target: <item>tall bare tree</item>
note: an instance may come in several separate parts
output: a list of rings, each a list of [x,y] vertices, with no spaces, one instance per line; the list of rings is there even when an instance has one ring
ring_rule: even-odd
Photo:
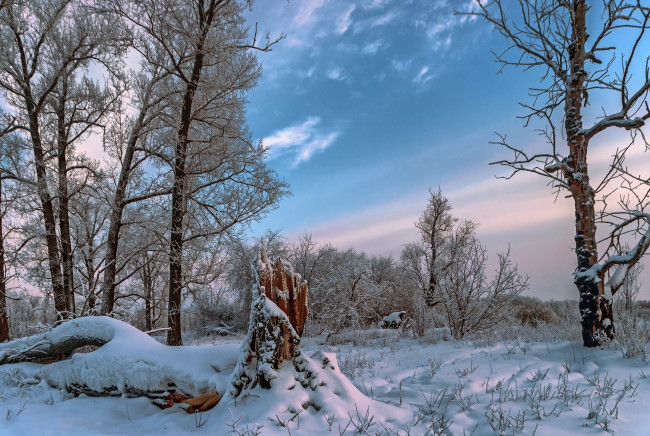
[[[4,239],[5,239],[3,221],[5,214],[4,198],[2,182],[5,175],[2,169],[3,165],[0,165],[0,342],[5,342],[10,339],[9,324],[7,311],[6,284],[7,277],[6,276],[5,246]],[[8,117],[0,111],[0,140],[14,130],[15,126],[15,120]],[[4,147],[0,147],[3,156],[5,153]],[[1,161],[2,156],[0,156]]]
[[[275,41],[268,40],[264,46],[246,43],[248,35],[242,15],[243,7],[252,5],[251,1],[219,0],[197,0],[189,2],[176,0],[124,2],[111,9],[129,23],[141,43],[134,45],[144,61],[159,68],[158,75],[165,77],[166,107],[159,116],[166,126],[157,131],[151,140],[161,143],[172,143],[174,148],[156,154],[156,158],[170,166],[171,216],[169,234],[169,269],[168,345],[181,345],[180,315],[182,290],[187,282],[183,272],[184,243],[213,237],[235,230],[238,225],[258,217],[265,210],[274,205],[282,194],[284,185],[263,164],[265,149],[260,145],[252,144],[244,120],[244,92],[253,86],[262,71],[251,49],[269,50]],[[115,281],[110,269],[115,265],[114,259],[107,255],[107,273],[104,277],[104,296],[103,311],[108,313],[113,299]],[[117,195],[106,249],[114,256],[115,231],[119,231],[119,211],[128,201]],[[141,106],[128,143],[136,143],[146,101]],[[128,180],[121,178],[118,188],[125,189]],[[129,163],[123,159],[122,171],[129,168]]]
[[[27,134],[31,142],[36,179],[34,183],[41,204],[49,268],[56,311],[59,317],[65,318],[74,314],[74,297],[72,293],[72,260],[67,211],[67,174],[72,169],[67,166],[66,157],[68,146],[86,133],[98,120],[94,111],[75,103],[69,107],[74,75],[94,61],[101,62],[114,27],[102,17],[88,12],[85,3],[71,0],[9,2],[0,12],[0,37],[4,43],[0,51],[0,87],[8,102],[19,115],[19,129]],[[53,156],[57,156],[59,177],[57,195],[52,194],[48,163]],[[63,229],[63,235],[57,236],[57,203],[59,207],[59,232]],[[53,112],[56,120],[51,126],[47,117]],[[48,141],[48,129],[53,130],[52,140]]]
[[[512,170],[511,176],[519,172],[531,172],[547,178],[552,186],[567,193],[573,199],[575,215],[575,251],[577,260],[574,281],[579,293],[583,343],[589,347],[598,346],[605,335],[613,336],[612,296],[622,285],[629,269],[639,261],[650,245],[650,215],[646,210],[648,203],[647,177],[633,176],[624,166],[625,154],[633,143],[648,144],[642,130],[650,116],[647,98],[650,87],[650,71],[647,57],[642,48],[647,41],[650,18],[650,8],[642,1],[606,0],[589,4],[586,0],[520,0],[512,3],[500,0],[476,2],[472,14],[482,17],[504,36],[509,47],[495,58],[505,66],[510,65],[540,69],[541,84],[531,88],[533,103],[522,105],[529,111],[524,117],[526,124],[539,119],[546,125],[541,131],[548,144],[545,151],[529,150],[509,144],[504,135],[496,142],[514,153],[514,158],[495,162]],[[607,174],[594,185],[588,164],[588,152],[595,138],[604,131],[622,129],[631,132],[631,143],[612,150],[613,160]],[[606,207],[606,199],[613,189],[609,182],[616,180],[628,180],[619,211],[609,211]],[[609,242],[604,254],[599,256],[597,224],[605,220],[608,235],[601,240]],[[623,235],[638,234],[630,250],[623,250]],[[593,102],[604,106],[596,111],[590,111]]]

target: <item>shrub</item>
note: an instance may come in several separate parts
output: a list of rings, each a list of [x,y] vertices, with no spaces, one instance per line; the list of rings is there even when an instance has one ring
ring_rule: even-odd
[[[535,327],[540,323],[551,324],[558,324],[560,319],[549,304],[533,297],[519,296],[513,301],[515,319],[516,318],[521,325],[527,325]]]

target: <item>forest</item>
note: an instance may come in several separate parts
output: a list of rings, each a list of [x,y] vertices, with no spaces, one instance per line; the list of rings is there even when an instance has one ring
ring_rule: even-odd
[[[510,249],[491,254],[479,236],[480,223],[456,215],[452,202],[432,177],[425,209],[412,222],[418,238],[403,241],[399,256],[377,255],[316,240],[309,231],[294,239],[275,229],[253,235],[250,227],[280,208],[293,189],[270,161],[274,149],[253,133],[247,120],[248,98],[263,76],[261,56],[288,42],[285,34],[262,33],[245,15],[255,8],[253,0],[0,0],[0,410],[7,409],[0,433],[33,434],[40,428],[31,418],[43,412],[56,433],[80,434],[229,432],[240,435],[281,434],[535,434],[567,429],[644,434],[638,405],[650,398],[646,365],[650,359],[650,302],[642,300],[644,262],[650,242],[650,182],[627,164],[628,149],[648,149],[650,70],[647,50],[650,10],[642,1],[518,0],[516,8],[502,0],[473,1],[454,15],[486,24],[508,44],[493,55],[500,66],[539,73],[524,103],[522,121],[542,146],[519,147],[501,132],[493,142],[509,157],[492,162],[513,185],[522,173],[539,176],[553,194],[572,200],[573,239],[575,299],[549,301],[518,265]],[[603,174],[593,171],[587,151],[613,132],[623,133]],[[65,431],[65,421],[101,400],[96,417]],[[100,422],[111,419],[109,431]]]

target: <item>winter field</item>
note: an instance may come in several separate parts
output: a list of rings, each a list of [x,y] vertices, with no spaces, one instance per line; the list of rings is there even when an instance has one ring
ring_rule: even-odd
[[[578,341],[544,340],[544,327],[507,333],[518,340],[496,340],[498,332],[471,342],[452,341],[444,330],[433,330],[422,339],[394,330],[363,330],[329,337],[304,338],[301,349],[315,362],[330,361],[318,376],[325,383],[310,391],[297,384],[290,367],[282,367],[270,391],[255,387],[235,401],[226,397],[213,410],[189,415],[177,405],[162,411],[146,397],[128,398],[138,390],[157,390],[168,373],[185,383],[177,388],[196,395],[208,390],[226,391],[237,360],[241,338],[212,337],[195,340],[193,346],[167,347],[127,325],[111,320],[116,330],[112,341],[93,352],[74,354],[71,359],[43,365],[30,362],[0,366],[0,435],[126,435],[180,434],[245,435],[439,435],[489,435],[493,434],[538,435],[588,435],[595,434],[648,435],[650,427],[647,405],[650,401],[650,371],[642,356],[623,359],[619,343],[606,348],[585,349]],[[112,387],[114,398],[74,395],[74,380],[83,379],[90,389],[100,390]]]

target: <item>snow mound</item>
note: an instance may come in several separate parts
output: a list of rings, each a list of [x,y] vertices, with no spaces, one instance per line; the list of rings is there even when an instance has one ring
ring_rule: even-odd
[[[44,365],[36,364],[11,364],[2,366],[0,373],[12,374],[17,383],[36,384],[44,381],[50,386],[74,393],[83,393],[91,395],[142,395],[148,393],[181,390],[185,395],[196,396],[212,390],[224,392],[228,386],[230,374],[236,363],[238,347],[235,343],[216,347],[167,347],[129,324],[107,317],[87,317],[67,322],[49,331],[5,344],[0,349],[0,355],[10,356],[28,350],[40,349],[44,352],[49,348],[72,338],[93,338],[106,343],[91,353],[76,353],[69,359]]]
[[[317,351],[309,358],[302,353],[296,360],[295,366],[290,362],[283,362],[271,383],[271,389],[265,389],[259,386],[246,390],[236,398],[228,396],[219,404],[218,409],[228,410],[234,415],[242,416],[248,422],[257,422],[272,421],[280,431],[289,422],[293,422],[297,419],[305,426],[315,425],[321,428],[328,425],[352,425],[370,421],[381,424],[386,428],[400,428],[398,423],[410,419],[411,414],[408,410],[374,400],[363,394],[341,371],[335,354]]]

